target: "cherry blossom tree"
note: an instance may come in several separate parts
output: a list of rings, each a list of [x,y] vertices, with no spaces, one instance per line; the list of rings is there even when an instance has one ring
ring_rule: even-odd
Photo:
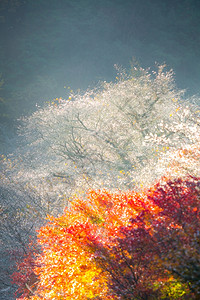
[[[16,179],[24,183],[30,182],[41,189],[41,183],[47,180],[54,181],[53,187],[65,185],[65,196],[69,197],[76,191],[83,191],[89,187],[98,188],[102,186],[112,189],[117,188],[128,189],[141,184],[151,183],[156,177],[158,170],[156,166],[159,158],[166,152],[196,144],[199,140],[199,108],[183,100],[183,91],[178,90],[175,86],[172,71],[165,71],[164,66],[159,66],[157,72],[150,72],[150,70],[135,69],[132,75],[128,76],[121,70],[116,83],[102,83],[99,88],[87,91],[82,95],[71,94],[67,100],[57,99],[45,107],[39,109],[29,117],[23,119],[21,134],[26,138],[27,144],[18,151],[17,155],[21,158],[21,162],[15,173]],[[57,197],[64,192],[57,191]]]

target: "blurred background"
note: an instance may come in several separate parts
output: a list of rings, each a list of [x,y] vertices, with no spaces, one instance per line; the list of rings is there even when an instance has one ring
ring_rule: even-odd
[[[13,151],[16,146],[16,129],[19,123],[18,119],[24,115],[28,115],[37,109],[36,105],[41,105],[58,97],[66,98],[71,90],[79,90],[83,91],[96,85],[101,81],[114,81],[116,76],[115,63],[130,70],[131,63],[144,67],[154,67],[156,62],[161,64],[166,63],[168,68],[174,68],[177,87],[186,89],[186,95],[200,94],[200,0],[74,0],[0,0],[0,6],[0,94],[0,154],[5,154]]]

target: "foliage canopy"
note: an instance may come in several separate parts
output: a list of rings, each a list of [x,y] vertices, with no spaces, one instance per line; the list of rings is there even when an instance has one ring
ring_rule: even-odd
[[[64,214],[56,218],[49,216],[49,223],[39,230],[38,241],[42,249],[42,253],[38,255],[32,270],[38,277],[37,284],[32,286],[25,285],[23,292],[25,300],[28,293],[30,300],[45,299],[153,299],[197,299],[200,292],[199,287],[200,266],[199,247],[200,205],[199,196],[200,178],[188,177],[189,178],[172,180],[164,178],[148,190],[138,193],[132,191],[128,192],[90,191],[86,199],[77,199],[71,203],[71,208],[66,210]],[[21,284],[20,271],[14,275],[14,280]]]

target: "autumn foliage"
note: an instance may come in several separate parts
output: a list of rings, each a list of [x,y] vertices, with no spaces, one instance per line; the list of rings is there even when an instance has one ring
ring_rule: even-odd
[[[200,178],[194,177],[187,177],[172,180],[164,178],[149,189],[139,193],[131,191],[122,192],[96,191],[89,191],[86,199],[77,199],[72,202],[70,208],[66,209],[64,214],[56,218],[50,216],[48,224],[40,229],[38,233],[38,241],[42,250],[35,260],[32,270],[37,277],[37,288],[29,286],[22,291],[22,284],[19,289],[22,293],[22,299],[104,299],[199,299],[200,291],[200,244]],[[15,283],[17,276],[23,271],[19,270],[14,276]],[[18,283],[22,280],[18,277]]]
[[[200,174],[199,120],[199,106],[195,105],[195,99],[184,101],[184,92],[175,87],[172,70],[166,71],[165,65],[156,66],[157,71],[133,67],[131,73],[119,68],[115,82],[103,82],[96,88],[75,94],[71,91],[68,99],[57,98],[27,117],[22,118],[19,130],[21,142],[13,154],[8,157],[2,156],[0,163],[0,195],[3,213],[0,222],[0,230],[3,234],[4,247],[14,249],[18,247],[24,251],[30,235],[34,236],[36,228],[41,228],[38,233],[38,243],[42,252],[27,248],[25,257],[18,263],[18,270],[13,276],[13,281],[19,285],[19,293],[23,298],[38,299],[122,299],[172,298],[189,297],[196,293],[199,282],[198,221],[198,205],[187,205],[196,198],[186,182],[198,183],[194,178]],[[175,199],[182,199],[188,204],[183,207],[170,202],[176,193]],[[139,192],[139,190],[153,185],[156,179],[164,176],[171,179],[163,179],[151,188]],[[175,210],[184,211],[175,218]],[[162,198],[170,213],[160,202]],[[46,215],[50,215],[48,225],[46,221]],[[69,204],[64,214],[62,209]],[[187,190],[189,197],[184,198]],[[88,196],[84,196],[89,188]],[[179,185],[178,176],[182,181]]]

